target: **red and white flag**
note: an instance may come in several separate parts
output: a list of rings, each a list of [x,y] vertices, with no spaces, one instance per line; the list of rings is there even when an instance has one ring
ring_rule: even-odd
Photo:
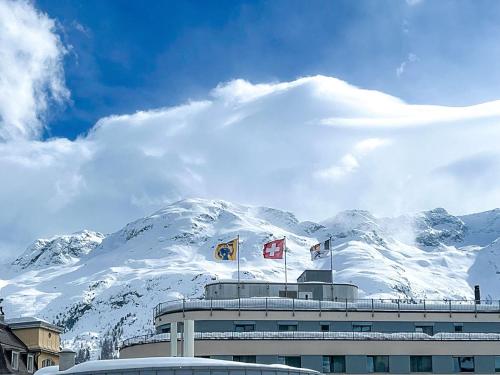
[[[263,257],[267,259],[282,259],[284,254],[285,248],[285,239],[281,239],[277,240],[271,241],[265,244],[264,243],[263,252]]]

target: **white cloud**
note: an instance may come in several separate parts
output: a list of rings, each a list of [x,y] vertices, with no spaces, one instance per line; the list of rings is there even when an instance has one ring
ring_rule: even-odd
[[[39,137],[43,129],[44,123],[43,119],[51,102],[61,103],[69,98],[69,93],[64,82],[62,60],[65,50],[59,38],[55,32],[55,22],[46,15],[37,11],[29,1],[0,0],[0,141],[5,140],[31,139]]]
[[[418,57],[414,54],[413,53],[409,53],[406,60],[402,62],[398,68],[396,70],[396,74],[399,78],[400,77],[403,75],[409,64],[416,63],[414,62],[418,61]]]
[[[334,78],[318,76],[288,82],[257,85],[239,80],[217,87],[204,101],[190,102],[178,106],[100,119],[88,136],[76,140],[16,141],[0,144],[0,232],[4,247],[18,250],[36,237],[88,228],[106,232],[118,229],[125,223],[179,198],[197,196],[274,206],[297,212],[303,219],[322,219],[346,208],[363,208],[382,214],[394,215],[398,213],[443,206],[456,213],[482,210],[500,206],[500,160],[498,152],[500,105],[496,102],[466,107],[448,107],[411,105],[384,93],[361,89]]]

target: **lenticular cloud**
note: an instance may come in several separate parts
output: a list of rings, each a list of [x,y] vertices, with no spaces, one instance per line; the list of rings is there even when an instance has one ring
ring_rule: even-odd
[[[0,144],[0,174],[6,177],[0,187],[0,232],[4,247],[16,252],[36,237],[88,228],[106,232],[177,199],[196,196],[270,206],[291,210],[303,218],[319,220],[344,209],[361,208],[389,216],[399,213],[443,206],[455,213],[484,210],[500,205],[500,189],[495,182],[500,176],[496,139],[500,136],[498,102],[462,108],[411,105],[384,93],[361,89],[334,78],[317,76],[303,78],[290,82],[259,84],[238,80],[218,86],[202,101],[190,102],[174,107],[107,117],[99,120],[88,136],[72,141],[57,139],[44,142],[20,141]]]

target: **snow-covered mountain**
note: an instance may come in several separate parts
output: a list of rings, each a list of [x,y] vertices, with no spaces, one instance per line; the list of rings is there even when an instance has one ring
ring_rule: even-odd
[[[377,218],[368,212],[357,210],[345,211],[323,222],[299,222],[292,213],[269,208],[244,206],[223,201],[191,199],[175,203],[151,215],[128,224],[117,232],[108,235],[87,231],[35,241],[22,255],[11,264],[0,266],[0,297],[4,297],[7,316],[35,315],[65,327],[64,338],[76,348],[85,345],[96,351],[105,335],[117,338],[147,333],[152,330],[152,309],[157,303],[171,299],[202,296],[204,283],[214,279],[235,277],[236,265],[232,262],[217,262],[213,260],[213,249],[218,242],[241,236],[241,277],[274,280],[284,279],[283,262],[276,260],[263,260],[261,245],[270,239],[287,236],[289,278],[297,277],[305,268],[330,268],[330,259],[324,259],[314,262],[310,261],[309,248],[317,242],[331,237],[334,245],[334,277],[336,282],[356,283],[360,288],[360,297],[440,298],[473,299],[473,286],[480,283],[483,298],[500,299],[500,228],[500,209],[456,218],[440,208],[418,214],[389,218]]]

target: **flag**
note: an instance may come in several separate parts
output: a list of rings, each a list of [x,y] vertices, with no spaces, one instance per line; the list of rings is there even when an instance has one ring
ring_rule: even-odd
[[[264,243],[263,252],[263,257],[267,259],[282,259],[284,254],[285,248],[285,239],[281,239],[277,240],[271,241],[265,244]]]
[[[237,260],[237,254],[239,250],[238,245],[238,239],[234,239],[226,243],[222,243],[217,245],[214,251],[214,256],[216,260],[226,260],[233,261]]]
[[[331,243],[330,239],[326,240],[326,241],[319,243],[315,245],[310,248],[311,258],[312,261],[319,259],[324,258],[330,255],[331,247]]]

